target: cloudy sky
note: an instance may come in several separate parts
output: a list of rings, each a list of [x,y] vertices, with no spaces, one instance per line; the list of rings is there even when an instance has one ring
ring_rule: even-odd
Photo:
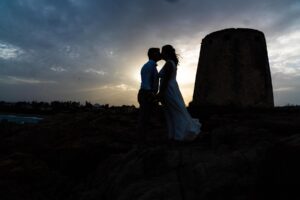
[[[275,105],[300,104],[300,0],[255,0],[249,1],[229,0],[95,0],[0,0],[0,100],[11,101],[48,101],[57,100],[90,101],[94,103],[107,103],[116,105],[127,104],[136,104],[136,94],[140,84],[139,75],[140,68],[147,59],[146,52],[149,47],[160,47],[166,44],[172,44],[181,56],[181,61],[178,71],[178,81],[187,105],[191,101],[201,41],[209,33],[226,28],[251,28],[263,31],[266,37],[273,84]],[[160,61],[158,69],[164,64]]]

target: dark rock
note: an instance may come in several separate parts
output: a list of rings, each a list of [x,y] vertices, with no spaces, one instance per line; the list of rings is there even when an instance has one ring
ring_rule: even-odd
[[[275,199],[291,199],[296,196],[299,196],[300,178],[300,164],[299,160],[300,150],[300,134],[297,134],[286,138],[277,143],[273,146],[268,149],[258,169],[259,175],[257,181],[257,186],[261,193],[262,199],[268,198]]]
[[[298,159],[299,151],[299,108],[285,108],[262,112],[257,111],[209,115],[201,121],[204,130],[201,134],[206,135],[190,143],[174,142],[166,140],[167,130],[163,120],[158,117],[153,120],[153,125],[149,134],[147,143],[141,143],[135,129],[137,117],[133,112],[127,110],[121,111],[115,108],[97,112],[67,113],[50,116],[43,122],[36,125],[24,126],[4,123],[0,125],[0,200],[34,199],[95,200],[130,200],[134,199],[141,200],[163,199],[172,200],[192,200],[201,199],[205,200],[226,199],[267,199],[267,197],[280,197],[279,192],[289,200],[289,192],[298,191],[284,187],[300,179]]]
[[[0,160],[0,195],[1,199],[22,199],[26,200],[35,199],[63,199],[70,195],[69,194],[71,190],[72,184],[66,177],[52,170],[48,167],[46,163],[40,160],[29,154],[21,153],[13,153],[5,158]],[[65,190],[61,190],[62,187]]]

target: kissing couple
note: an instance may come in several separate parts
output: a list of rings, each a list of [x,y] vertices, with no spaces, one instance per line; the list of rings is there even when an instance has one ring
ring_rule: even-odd
[[[149,132],[150,127],[149,126],[150,119],[153,110],[159,101],[161,102],[166,120],[168,131],[168,137],[170,140],[183,141],[192,141],[199,135],[201,126],[198,119],[193,119],[187,110],[176,79],[177,71],[177,66],[179,62],[175,49],[170,45],[166,45],[162,47],[161,53],[159,48],[149,48],[148,53],[149,61],[142,66],[141,73],[141,86],[138,95],[138,101],[140,105],[140,109],[138,127],[139,133],[141,137],[147,137],[146,133]],[[159,72],[157,70],[157,62],[162,59],[166,62]]]

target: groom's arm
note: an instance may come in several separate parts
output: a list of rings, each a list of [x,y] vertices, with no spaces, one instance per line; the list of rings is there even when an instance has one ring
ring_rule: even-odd
[[[156,94],[157,94],[159,87],[158,89],[159,85],[159,81],[158,74],[156,67],[156,65],[153,69],[152,78],[152,83],[153,93]]]

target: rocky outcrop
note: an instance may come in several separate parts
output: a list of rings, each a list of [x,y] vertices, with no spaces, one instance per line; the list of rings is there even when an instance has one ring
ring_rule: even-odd
[[[227,29],[211,33],[205,37],[202,41],[200,54],[196,78],[193,99],[191,106],[199,107],[212,106],[247,107],[273,107],[274,105],[272,86],[266,43],[265,38],[263,33],[259,31],[251,29],[239,29]]]
[[[300,165],[299,159],[300,149],[300,134],[296,134],[289,137],[282,139],[277,143],[267,150],[263,161],[258,168],[259,175],[257,181],[257,185],[262,195],[262,199],[270,198],[271,199],[280,199],[282,200],[291,198],[299,195]]]
[[[286,108],[240,113],[212,114],[200,118],[202,125],[202,137],[191,143],[177,143],[166,140],[167,131],[163,118],[159,113],[153,118],[152,127],[146,144],[140,142],[136,133],[137,110],[121,111],[115,108],[102,111],[92,112],[66,113],[48,116],[40,124],[34,125],[26,124],[22,125],[6,122],[0,123],[0,200],[60,199],[69,200],[133,200],[146,200],[159,199],[178,200],[251,199],[266,199],[270,197],[283,197],[280,199],[290,199],[288,195],[292,192],[298,191],[285,186],[291,186],[300,179],[299,170],[299,152],[300,108]]]

